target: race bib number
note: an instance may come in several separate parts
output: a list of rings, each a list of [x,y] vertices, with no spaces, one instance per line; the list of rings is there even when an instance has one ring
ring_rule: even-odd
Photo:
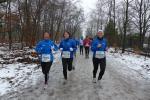
[[[105,52],[103,51],[96,51],[96,56],[94,57],[98,58],[102,59],[100,58],[105,58]]]
[[[50,54],[42,54],[42,62],[50,62],[51,60]]]
[[[70,58],[70,52],[68,51],[63,51],[62,54],[62,58]]]

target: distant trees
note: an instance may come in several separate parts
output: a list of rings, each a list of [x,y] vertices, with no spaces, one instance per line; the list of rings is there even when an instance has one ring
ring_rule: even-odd
[[[105,17],[107,17],[105,9],[105,7],[107,3],[108,2],[102,0],[98,0],[96,5],[96,9],[93,9],[91,12],[89,17],[90,17],[87,23],[87,28],[86,33],[90,35],[93,35],[94,36],[99,29],[104,29],[105,25],[107,21],[107,18]]]
[[[94,35],[95,35],[98,29],[103,29],[105,33],[106,38],[108,38],[109,45],[111,46],[115,45],[113,43],[122,48],[122,53],[124,53],[125,49],[131,47],[131,48],[135,47],[141,49],[139,50],[143,50],[143,45],[145,42],[145,40],[147,44],[150,43],[148,39],[147,39],[150,35],[149,36],[150,28],[150,0],[123,0],[119,1],[115,0],[109,0],[101,1],[103,0],[98,0],[96,5],[96,9],[94,9],[91,11],[91,15],[90,19],[88,23],[87,31],[88,35],[90,33]],[[136,44],[131,46],[129,41],[134,42],[136,41]],[[138,36],[137,39],[134,39],[133,35]],[[98,23],[100,22],[101,24]]]
[[[131,6],[133,10],[133,15],[132,13],[133,18],[132,21],[137,29],[138,29],[139,33],[139,48],[142,48],[143,46],[144,41],[146,33],[149,31],[150,27],[150,12],[149,14],[150,8],[150,1],[148,0],[135,0],[132,4]]]
[[[5,34],[4,38],[6,38],[2,41],[8,42],[6,41],[9,40],[10,48],[11,50],[11,46],[12,42],[18,42],[22,43],[22,49],[24,45],[32,47],[35,43],[38,40],[42,38],[42,33],[46,31],[50,33],[51,35],[51,39],[55,41],[59,41],[61,38],[62,34],[65,30],[70,31],[73,35],[75,37],[79,37],[82,32],[81,25],[84,21],[84,17],[83,10],[75,5],[79,2],[73,2],[70,0],[11,0],[13,1],[7,0],[3,0],[3,3],[1,0],[0,5],[1,11],[0,16],[1,14],[0,19],[2,20],[5,25],[5,26],[0,27],[0,37],[4,36],[1,34]],[[12,16],[16,16],[16,19],[12,18]]]
[[[104,34],[105,32],[105,37],[108,37],[106,38],[110,41],[108,41],[110,46],[112,46],[116,45],[118,41],[116,40],[120,39],[118,37],[117,29],[115,29],[114,25],[115,25],[113,20],[110,20],[106,26],[105,25]]]

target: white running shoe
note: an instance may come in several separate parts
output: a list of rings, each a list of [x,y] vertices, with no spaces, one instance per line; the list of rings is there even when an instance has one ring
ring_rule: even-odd
[[[48,84],[45,84],[44,86],[44,90],[46,90],[48,88]]]
[[[96,83],[96,78],[93,78],[93,83]]]

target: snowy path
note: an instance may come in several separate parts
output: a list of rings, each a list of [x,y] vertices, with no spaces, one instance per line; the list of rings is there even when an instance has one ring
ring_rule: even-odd
[[[113,59],[113,57],[109,56],[107,58],[107,66],[105,74],[101,82],[101,86],[97,84],[93,84],[92,81],[92,72],[93,68],[91,59],[86,59],[82,56],[78,55],[77,64],[78,64],[75,71],[70,73],[67,74],[69,74],[68,83],[64,85],[63,82],[62,66],[60,61],[55,63],[52,67],[50,73],[50,75],[49,86],[47,90],[43,90],[43,77],[41,76],[38,81],[36,86],[32,86],[21,91],[8,94],[3,96],[0,100],[150,100],[150,79],[145,79],[137,72],[127,67],[123,64],[121,64]]]

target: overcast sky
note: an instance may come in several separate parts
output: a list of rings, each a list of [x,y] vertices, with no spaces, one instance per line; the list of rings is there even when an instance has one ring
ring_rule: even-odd
[[[96,8],[95,7],[96,1],[98,0],[81,0],[81,6],[84,8],[85,14],[89,13],[91,10],[92,9]]]
[[[92,9],[96,8],[96,2],[99,0],[79,0],[82,7],[84,8],[85,16],[89,16],[90,13]],[[83,29],[85,33],[86,25],[83,25]],[[120,2],[122,0],[116,0],[116,2]],[[88,19],[90,18],[86,18],[86,22]]]
[[[86,17],[89,16],[91,10],[95,8],[96,2],[98,0],[80,0],[80,3],[84,10],[85,15]],[[86,23],[84,23],[85,25],[82,26],[83,30],[83,36],[85,36],[86,26],[87,26]],[[86,18],[86,22],[87,20],[89,18]]]
[[[97,8],[95,6],[97,1],[99,0],[78,0],[81,2],[81,6],[84,8],[85,14],[88,14],[91,10],[92,9]],[[121,0],[116,0],[116,2],[119,2],[123,0]]]

